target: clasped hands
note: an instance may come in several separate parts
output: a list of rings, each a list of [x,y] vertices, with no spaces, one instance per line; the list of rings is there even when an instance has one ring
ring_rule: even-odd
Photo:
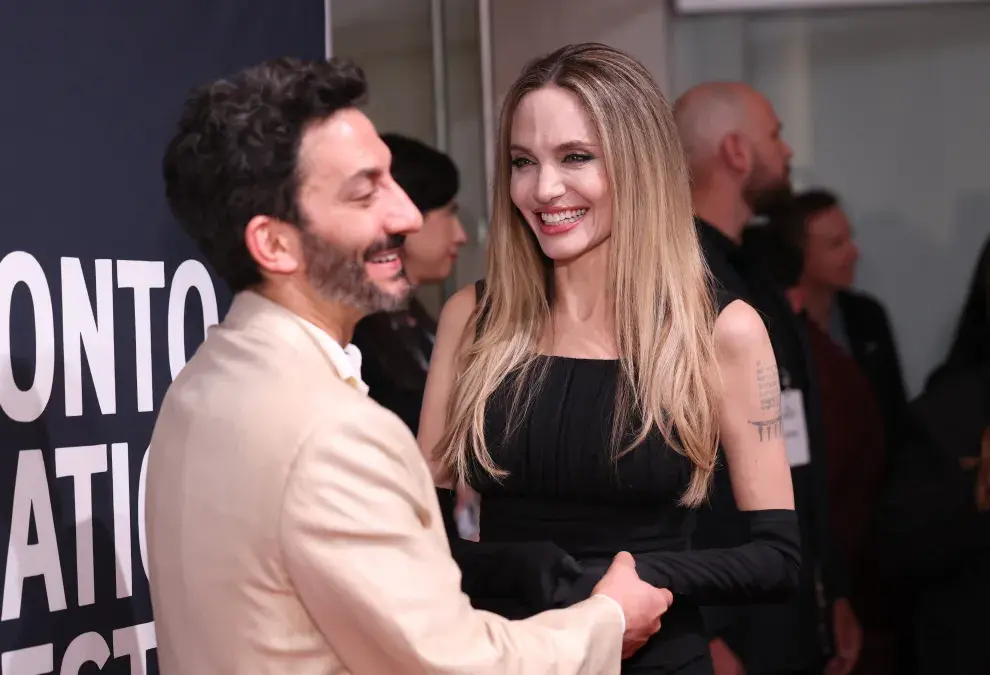
[[[660,628],[662,616],[672,604],[673,596],[668,590],[655,587],[640,578],[636,570],[635,561],[629,553],[620,553],[608,564],[584,566],[552,542],[481,543],[461,547],[460,556],[455,549],[455,556],[462,569],[462,585],[475,607],[495,612],[510,618],[523,618],[547,610],[567,607],[595,595],[605,595],[618,603],[625,617],[626,629],[623,639],[623,658],[627,658],[638,650]],[[464,555],[464,549],[471,549],[470,555]]]

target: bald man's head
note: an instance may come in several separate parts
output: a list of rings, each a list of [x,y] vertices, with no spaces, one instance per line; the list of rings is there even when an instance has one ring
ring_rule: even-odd
[[[776,199],[782,192],[790,192],[790,166],[791,150],[781,138],[781,125],[772,106],[766,98],[746,84],[733,82],[711,82],[698,85],[684,93],[675,103],[674,112],[682,143],[694,181],[708,181],[714,172],[718,172],[732,179],[731,184],[736,185],[740,195],[754,211],[759,211],[762,201]]]
[[[675,102],[674,113],[684,150],[693,169],[702,169],[718,155],[721,142],[728,134],[743,132],[746,127],[747,113],[745,99],[756,93],[741,83],[719,82],[701,84],[688,90]]]

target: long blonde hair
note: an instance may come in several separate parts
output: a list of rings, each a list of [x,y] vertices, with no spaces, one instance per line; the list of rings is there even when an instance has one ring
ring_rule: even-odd
[[[519,422],[545,371],[537,366],[540,341],[551,328],[552,279],[538,243],[510,198],[510,139],[513,113],[525,94],[551,84],[576,94],[598,133],[610,182],[613,219],[607,293],[614,301],[615,336],[623,375],[614,404],[612,443],[616,459],[641,443],[657,427],[669,445],[692,461],[692,475],[680,503],[693,507],[704,501],[714,468],[718,441],[718,380],[714,343],[714,302],[710,275],[704,262],[693,220],[687,168],[669,106],[645,67],[627,55],[602,44],[570,45],[529,64],[508,92],[501,110],[490,238],[486,252],[486,287],[459,349],[457,373],[448,403],[446,432],[435,450],[441,469],[456,482],[467,480],[472,456],[481,469],[499,480],[507,473],[494,463],[484,440],[485,403],[507,378],[517,374],[509,433]],[[634,442],[623,447],[630,424],[639,423]]]

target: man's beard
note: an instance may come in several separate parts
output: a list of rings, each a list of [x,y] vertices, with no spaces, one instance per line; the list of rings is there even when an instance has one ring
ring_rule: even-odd
[[[368,277],[364,263],[383,251],[401,248],[405,238],[400,235],[392,235],[377,242],[364,251],[360,259],[341,251],[308,230],[302,229],[302,241],[309,282],[325,299],[351,307],[366,315],[384,311],[393,311],[403,308],[407,302],[411,287],[405,279],[404,269],[397,275],[404,280],[403,287],[395,293],[386,292]]]
[[[764,162],[757,157],[754,168],[743,186],[743,199],[754,215],[768,215],[790,202],[793,197],[793,192],[788,169],[782,177],[774,177]]]

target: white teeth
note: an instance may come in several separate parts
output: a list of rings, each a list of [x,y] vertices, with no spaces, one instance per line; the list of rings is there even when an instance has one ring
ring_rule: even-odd
[[[574,209],[551,213],[544,212],[539,214],[543,222],[550,224],[566,223],[575,221],[581,217],[588,211],[585,207],[581,209]]]
[[[379,257],[372,258],[371,262],[376,263],[389,263],[394,261],[398,259],[398,254],[394,253],[392,253]]]

